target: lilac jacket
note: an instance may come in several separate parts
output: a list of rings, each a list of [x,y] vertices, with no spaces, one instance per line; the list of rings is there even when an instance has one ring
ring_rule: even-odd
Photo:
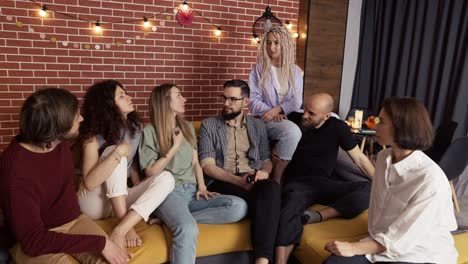
[[[278,91],[280,89],[274,81],[273,77],[273,73],[271,73],[269,78],[266,83],[268,84],[267,87],[263,87],[260,83],[261,77],[261,67],[259,64],[255,64],[252,69],[249,76],[250,98],[250,111],[252,115],[259,116],[263,115],[267,111],[272,108],[279,105],[283,110],[283,113],[287,115],[292,112],[297,111],[301,108],[303,100],[303,80],[300,68],[295,64],[296,71],[295,78],[295,87],[291,87],[283,103],[280,105],[278,98]]]

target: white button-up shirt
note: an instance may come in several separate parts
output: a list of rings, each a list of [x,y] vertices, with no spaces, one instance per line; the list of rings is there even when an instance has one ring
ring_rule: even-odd
[[[392,164],[392,148],[381,151],[378,155],[375,170],[375,177],[373,181],[370,199],[368,230],[371,237],[387,249],[379,254],[369,254],[365,256],[372,262],[386,261],[391,262],[399,261],[420,263],[425,262],[447,264],[457,263],[458,254],[454,246],[454,241],[450,231],[455,230],[457,226],[453,208],[450,185],[444,173],[439,166],[421,151],[415,151],[399,162]]]

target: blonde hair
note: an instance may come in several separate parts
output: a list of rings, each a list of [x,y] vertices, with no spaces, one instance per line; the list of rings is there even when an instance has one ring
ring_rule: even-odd
[[[266,82],[270,77],[271,67],[272,65],[270,56],[268,55],[267,46],[266,42],[268,34],[272,34],[279,40],[281,49],[281,54],[280,65],[278,73],[278,80],[281,86],[289,88],[289,83],[295,88],[295,76],[296,72],[294,54],[294,45],[293,40],[290,33],[287,29],[282,26],[277,26],[268,30],[264,35],[262,39],[259,47],[259,51],[257,59],[258,62],[261,66],[261,78],[260,83],[264,88]]]
[[[172,126],[174,117],[170,108],[171,96],[170,92],[173,87],[177,87],[176,85],[167,83],[156,87],[152,90],[149,103],[149,108],[150,120],[156,131],[156,137],[162,157],[166,156],[173,144],[173,130]],[[176,125],[179,127],[185,138],[195,149],[196,146],[196,140],[187,122],[183,116],[177,115],[175,117]]]

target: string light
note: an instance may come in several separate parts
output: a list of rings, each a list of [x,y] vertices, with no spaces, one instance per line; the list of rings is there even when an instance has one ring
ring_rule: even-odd
[[[187,11],[189,8],[189,7],[186,1],[184,1],[182,5],[182,9],[183,11]]]
[[[102,31],[101,25],[99,21],[98,20],[95,24],[95,25],[94,29],[96,33],[101,33]]]
[[[151,24],[148,19],[149,18],[144,17],[143,19],[143,23],[144,27],[148,27],[147,28],[151,26]]]
[[[42,17],[46,17],[47,15],[47,7],[44,5],[43,5],[40,10],[39,13],[40,16]]]
[[[28,0],[40,8],[37,14],[42,17],[46,17],[48,14],[50,12],[73,19],[85,22],[90,23],[95,33],[102,33],[103,29],[100,21],[94,22],[90,20],[82,18],[76,14],[72,14],[59,11],[47,8],[46,5],[37,3],[36,0]],[[190,7],[186,0],[184,0],[183,3],[175,7],[170,7],[163,10],[149,17],[154,18],[160,15],[165,14],[171,10],[178,7],[184,11],[188,11],[190,8],[196,15],[197,13],[200,17],[213,26],[217,28],[213,33],[214,35],[219,37],[225,32],[245,36],[248,34],[243,32],[231,31],[227,31],[216,25],[209,19],[205,17],[197,10]],[[104,24],[121,24],[141,22],[141,19],[130,19],[126,20],[122,20],[121,22],[110,22]],[[144,28],[152,26],[149,18],[143,16],[143,24]],[[259,37],[252,39],[259,43],[260,41]],[[156,31],[155,27],[153,27],[153,31]]]
[[[219,36],[218,37],[220,36],[222,32],[221,31],[221,27],[217,27],[217,28],[214,32],[215,36]]]
[[[257,42],[255,43],[260,43],[260,39],[259,39],[257,34],[254,33],[253,36],[253,41]]]
[[[305,33],[301,33],[301,38],[303,39],[307,38],[307,34]]]
[[[300,35],[296,32],[294,32],[293,35],[294,38],[298,38],[299,36]]]
[[[286,20],[285,22],[286,26],[286,28],[290,30],[292,27],[292,23],[291,25],[290,20]]]

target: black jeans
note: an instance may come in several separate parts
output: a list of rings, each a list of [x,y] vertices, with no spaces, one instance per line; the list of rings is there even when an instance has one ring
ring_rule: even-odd
[[[322,263],[325,264],[370,264],[371,262],[364,256],[343,257],[334,255],[333,255],[329,257]],[[412,264],[414,263],[406,262],[376,262],[373,264],[382,264],[386,263],[393,264]]]
[[[249,209],[248,213],[251,220],[251,240],[253,245],[255,258],[263,257],[273,261],[275,238],[278,226],[280,210],[280,199],[281,197],[279,185],[273,180],[267,179],[256,183],[250,191],[246,190],[232,184],[219,181],[215,181],[207,187],[212,191],[218,192],[225,194],[235,195],[242,198],[247,201]]]
[[[283,190],[282,197],[282,205],[280,215],[280,219],[276,243],[277,246],[286,246],[299,243],[303,229],[303,213],[311,205],[318,203],[330,206],[337,210],[346,220],[356,216],[367,209],[369,205],[370,190],[371,186],[370,182],[349,182],[321,177],[311,178],[307,182],[303,181],[294,181],[286,183]]]

